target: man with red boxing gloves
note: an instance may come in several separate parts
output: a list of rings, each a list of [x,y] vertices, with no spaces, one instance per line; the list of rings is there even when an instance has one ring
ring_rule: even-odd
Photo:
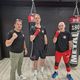
[[[32,74],[36,77],[37,77],[37,71],[39,66],[38,65],[38,61],[39,57],[42,59],[39,60],[40,62],[41,71],[43,71],[44,67],[44,64],[46,56],[47,47],[48,41],[47,40],[46,29],[41,26],[40,21],[41,23],[41,18],[39,14],[35,14],[34,18],[35,20],[35,28],[34,29],[30,31],[30,40],[33,44],[33,50],[31,58],[33,62],[34,60],[33,66],[33,70],[34,70]]]
[[[70,73],[71,69],[70,68],[69,62],[72,48],[73,43],[72,42],[72,37],[70,33],[66,31],[65,30],[65,23],[64,22],[60,22],[58,25],[58,29],[60,30],[56,31],[55,35],[53,39],[53,43],[54,43],[56,47],[55,60],[55,66],[54,67],[55,71],[52,75],[52,78],[55,79],[58,75],[58,67],[61,59],[63,56],[63,59],[65,63],[67,72],[67,76],[66,76],[68,80],[73,80],[73,79]]]

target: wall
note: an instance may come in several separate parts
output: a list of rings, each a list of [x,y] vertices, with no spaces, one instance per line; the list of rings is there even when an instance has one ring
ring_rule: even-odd
[[[52,40],[54,34],[57,28],[57,25],[59,21],[64,21],[66,24],[66,30],[67,30],[69,29],[69,25],[68,20],[70,16],[72,16],[74,8],[66,7],[37,7],[37,12],[41,15],[42,21],[41,23],[46,27],[47,31],[48,38],[49,42],[48,49],[49,47],[47,55],[54,55],[55,50],[54,47],[56,45],[53,45]],[[8,48],[6,48],[4,43],[6,38],[7,38],[7,35],[9,31],[13,28],[13,22],[14,22],[16,18],[21,18],[23,21],[23,30],[25,35],[26,43],[26,44],[29,49],[29,41],[28,28],[27,17],[30,11],[30,7],[25,7],[27,6],[23,7],[11,6],[3,6],[2,9],[2,30],[3,34],[2,32],[3,38],[3,48],[5,57],[9,57]]]

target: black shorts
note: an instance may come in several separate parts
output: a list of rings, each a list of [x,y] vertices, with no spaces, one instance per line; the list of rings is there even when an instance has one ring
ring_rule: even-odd
[[[32,61],[37,60],[38,60],[40,56],[41,59],[45,59],[46,58],[46,54],[44,50],[44,49],[33,48],[33,52],[30,58],[32,59],[30,60],[34,60]]]

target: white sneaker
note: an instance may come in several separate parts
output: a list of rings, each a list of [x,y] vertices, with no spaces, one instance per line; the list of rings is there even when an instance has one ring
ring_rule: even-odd
[[[47,78],[48,73],[43,66],[42,68],[41,66],[41,71],[40,69],[41,75],[45,78]]]
[[[32,80],[37,80],[37,74],[38,76],[37,70],[33,70],[35,71],[32,73]]]
[[[34,75],[32,80],[37,80],[37,76],[35,75]]]
[[[20,76],[18,76],[17,75],[16,80],[20,80]]]
[[[26,78],[25,76],[21,75],[20,74],[20,79],[23,80],[27,79]]]
[[[38,76],[36,75],[38,74],[37,70],[34,70],[34,75]]]
[[[43,74],[44,70],[44,67],[41,67],[41,71]]]

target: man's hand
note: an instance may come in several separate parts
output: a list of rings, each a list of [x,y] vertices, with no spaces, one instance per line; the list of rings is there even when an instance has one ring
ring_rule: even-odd
[[[47,53],[48,45],[49,44],[45,44],[44,47],[44,52]]]
[[[16,33],[13,33],[12,37],[8,40],[5,41],[5,43],[7,47],[11,46],[13,42],[18,36]]]
[[[27,49],[27,47],[24,51],[25,53],[26,56],[28,52]]]
[[[65,53],[66,57],[70,58],[71,54],[72,54],[72,50],[67,50],[66,55]]]
[[[57,41],[57,37],[54,37],[53,40],[54,45]]]
[[[15,40],[18,36],[16,33],[13,33],[12,38]]]
[[[35,35],[31,35],[30,38],[30,40],[32,43],[35,38]]]
[[[60,30],[58,30],[57,32],[56,30],[55,37],[58,37],[60,33]]]
[[[57,31],[56,32],[53,39],[53,43],[55,44],[57,40],[58,35],[59,37],[60,31],[59,30]]]
[[[73,47],[73,41],[71,41],[73,40],[69,41],[69,49],[70,51]]]

